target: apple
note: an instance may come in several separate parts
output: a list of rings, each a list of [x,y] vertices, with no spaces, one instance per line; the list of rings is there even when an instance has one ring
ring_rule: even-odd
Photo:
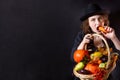
[[[104,63],[100,63],[99,66],[99,68],[105,68],[106,66],[106,64]]]
[[[92,53],[91,55],[90,53],[90,58],[93,59],[94,59],[94,53]]]

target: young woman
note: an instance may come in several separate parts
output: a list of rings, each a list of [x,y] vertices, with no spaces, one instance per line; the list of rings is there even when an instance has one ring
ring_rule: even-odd
[[[79,19],[82,21],[82,25],[81,27],[82,29],[78,34],[76,38],[72,49],[71,58],[74,63],[73,56],[75,50],[84,49],[84,47],[85,45],[90,43],[91,42],[92,34],[93,33],[95,33],[103,35],[107,41],[110,47],[112,47],[114,52],[120,53],[120,42],[115,33],[115,30],[111,27],[109,26],[109,22],[108,17],[109,13],[101,8],[99,5],[95,4],[89,4],[85,10],[85,14]],[[118,60],[116,67],[109,77],[108,80],[120,80],[119,73],[120,75],[120,64]],[[95,47],[103,47],[105,46],[101,38],[99,37],[94,37],[93,44],[94,42]],[[98,29],[99,26],[105,27],[104,28],[107,32],[108,33],[104,33],[99,30]],[[75,77],[75,80],[79,80],[79,79]]]

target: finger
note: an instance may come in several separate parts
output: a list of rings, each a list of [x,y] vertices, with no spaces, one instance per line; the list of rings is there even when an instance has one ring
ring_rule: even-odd
[[[88,38],[90,35],[91,34],[88,34],[84,36],[86,37],[84,38]]]
[[[90,43],[90,39],[86,39],[86,43]]]
[[[88,34],[87,37],[90,38],[93,36],[90,34]]]
[[[112,29],[111,27],[110,32],[114,31],[113,27]]]
[[[106,33],[112,32],[112,28],[107,26],[106,25],[105,30],[108,32]]]
[[[105,27],[106,32],[108,28],[109,27]]]
[[[108,33],[113,31],[114,30],[110,27],[108,27],[107,31]]]
[[[86,39],[90,40],[91,38],[90,37],[86,37]]]
[[[103,35],[104,36],[107,34],[103,32],[101,32]]]
[[[107,33],[110,32],[110,27],[107,27],[106,29]]]
[[[86,39],[92,40],[92,38],[93,37],[90,36],[86,37]]]
[[[112,32],[112,28],[111,29],[110,27],[109,32]]]
[[[112,30],[113,29],[109,27],[109,31],[111,32]]]

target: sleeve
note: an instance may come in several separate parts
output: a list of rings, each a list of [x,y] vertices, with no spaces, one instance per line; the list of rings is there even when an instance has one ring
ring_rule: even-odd
[[[119,54],[120,56],[120,50],[117,50],[114,45],[112,41],[111,40],[107,40],[109,45],[109,48],[110,46],[113,50],[113,52],[115,52]]]
[[[74,41],[74,42],[71,52],[71,60],[74,61],[73,58],[74,51],[75,51],[82,40],[84,35],[83,32],[78,32],[78,33]]]

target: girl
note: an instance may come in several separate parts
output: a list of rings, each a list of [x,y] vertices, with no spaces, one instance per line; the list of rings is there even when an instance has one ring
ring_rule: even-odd
[[[100,34],[104,36],[108,43],[110,47],[112,47],[114,52],[120,53],[120,42],[115,33],[115,30],[111,27],[109,25],[108,15],[109,13],[101,8],[99,5],[95,4],[89,4],[87,8],[85,9],[85,13],[80,19],[82,22],[82,28],[83,30],[79,32],[76,38],[72,49],[71,58],[73,61],[73,55],[75,50],[84,49],[84,46],[92,41],[90,41],[92,37],[92,35],[90,34],[95,33]],[[109,80],[120,80],[119,74],[120,72],[120,65],[118,62],[115,69],[113,72],[112,72],[108,79]],[[101,39],[98,37],[94,37],[94,38],[93,42],[96,47],[103,47],[105,46]],[[98,29],[99,26],[103,26],[104,28],[107,32],[108,33],[104,33],[99,30]],[[75,77],[75,80],[79,80],[79,79]]]

